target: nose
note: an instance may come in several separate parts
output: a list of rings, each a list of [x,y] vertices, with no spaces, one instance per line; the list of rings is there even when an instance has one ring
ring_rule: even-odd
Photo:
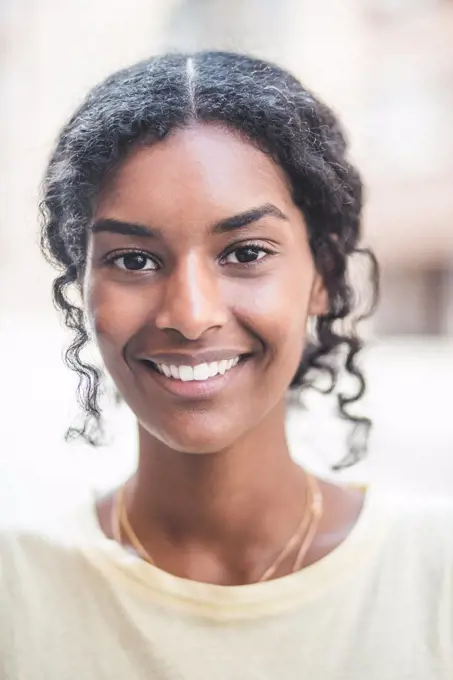
[[[227,310],[221,295],[218,278],[210,265],[202,262],[200,257],[193,255],[175,266],[163,283],[164,291],[160,308],[156,316],[155,322],[157,327],[162,330],[176,330],[188,340],[197,340],[210,329],[223,327],[227,320]]]

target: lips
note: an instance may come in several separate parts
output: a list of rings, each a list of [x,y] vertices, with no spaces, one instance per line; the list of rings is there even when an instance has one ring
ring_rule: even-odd
[[[159,355],[159,361],[154,354],[153,358],[145,357],[140,360],[147,368],[148,375],[161,387],[175,396],[186,399],[204,399],[209,398],[220,392],[239,377],[247,364],[251,354],[241,354],[229,352],[229,358],[210,361],[199,361],[203,358],[212,358],[212,352],[194,355],[171,354]],[[162,361],[165,356],[166,362]]]

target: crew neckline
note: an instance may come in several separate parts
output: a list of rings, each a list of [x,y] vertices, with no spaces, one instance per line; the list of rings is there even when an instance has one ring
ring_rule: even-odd
[[[353,570],[366,568],[365,562],[378,548],[389,524],[390,504],[377,489],[369,488],[366,493],[363,506],[357,521],[346,538],[332,551],[314,563],[295,573],[265,582],[234,586],[220,585],[186,579],[172,574],[146,562],[104,534],[97,515],[94,494],[88,503],[79,508],[76,514],[76,529],[80,546],[85,555],[111,582],[117,588],[126,587],[142,598],[147,598],[161,604],[216,619],[229,619],[248,618],[279,613],[317,598],[338,581],[349,576]]]

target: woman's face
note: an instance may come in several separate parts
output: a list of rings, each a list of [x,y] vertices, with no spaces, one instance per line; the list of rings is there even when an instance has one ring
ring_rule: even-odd
[[[90,231],[84,294],[88,315],[107,369],[144,430],[174,450],[203,454],[225,449],[279,409],[302,356],[308,315],[324,312],[325,294],[310,252],[304,219],[294,204],[282,170],[269,157],[231,131],[212,125],[202,125],[174,132],[167,140],[133,151],[103,188]]]

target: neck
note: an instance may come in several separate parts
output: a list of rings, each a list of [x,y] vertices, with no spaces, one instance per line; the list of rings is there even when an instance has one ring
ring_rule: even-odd
[[[154,545],[156,555],[160,537],[180,549],[190,545],[203,546],[208,550],[239,551],[247,546],[279,546],[297,525],[303,509],[305,480],[303,474],[291,459],[285,437],[284,410],[282,406],[242,440],[229,449],[210,454],[189,454],[172,451],[145,432],[140,431],[140,452],[137,472],[128,489],[128,512],[136,532],[145,546]]]

